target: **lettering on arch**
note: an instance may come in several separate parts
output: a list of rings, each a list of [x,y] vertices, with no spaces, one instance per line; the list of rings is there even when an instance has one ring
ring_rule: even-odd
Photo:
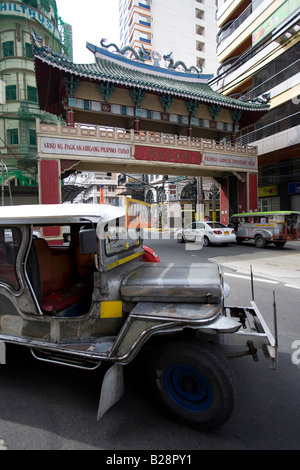
[[[175,149],[158,147],[142,146],[137,145],[135,148],[134,158],[137,160],[160,162],[191,164],[200,165],[202,161],[202,156],[201,152],[197,151],[192,151],[184,149]]]

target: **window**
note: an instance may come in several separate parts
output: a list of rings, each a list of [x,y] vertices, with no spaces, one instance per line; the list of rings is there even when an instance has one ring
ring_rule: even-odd
[[[17,228],[1,227],[0,230],[0,282],[8,285],[16,291],[19,290],[20,286],[16,271],[16,260],[19,250],[21,242],[21,231]]]
[[[215,229],[222,228],[226,228],[226,226],[221,223],[217,222],[209,222],[208,224],[211,228]]]
[[[140,7],[145,8],[150,10],[150,0],[142,0],[142,2],[139,2],[138,5]]]
[[[50,9],[50,0],[40,0],[41,6],[47,11],[51,10]]]
[[[146,43],[151,44],[151,36],[149,34],[143,33],[141,31],[139,40],[142,42]]]
[[[140,235],[140,231],[135,228],[131,228],[127,229],[125,226],[125,217],[122,217],[106,225],[104,229],[105,235],[105,250],[107,256],[111,256],[115,255],[119,253],[124,253],[125,256],[129,250],[140,246],[141,242]]]
[[[5,89],[6,91],[6,101],[14,101],[18,98],[17,97],[16,85],[7,85]]]
[[[7,41],[2,43],[2,49],[3,57],[9,57],[14,56],[14,41]]]
[[[33,59],[31,58],[33,58],[32,45],[29,43],[25,43],[25,57]]]
[[[34,129],[29,129],[29,145],[35,146],[37,145],[37,141],[36,132]]]
[[[38,8],[38,4],[37,0],[23,0],[23,4],[24,3],[32,7],[37,9]]]
[[[36,88],[31,86],[27,86],[27,95],[28,101],[36,102],[38,101],[37,96],[37,92]]]
[[[11,129],[7,130],[7,141],[8,145],[17,145],[19,143],[18,134],[18,130],[16,127],[15,129]]]
[[[141,24],[147,26],[151,26],[150,21],[150,19],[146,16],[140,15],[139,18],[139,24]]]

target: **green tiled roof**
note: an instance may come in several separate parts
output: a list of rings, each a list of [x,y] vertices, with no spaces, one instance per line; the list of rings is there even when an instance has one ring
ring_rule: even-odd
[[[237,100],[221,94],[215,91],[206,83],[197,79],[197,74],[194,81],[187,81],[180,79],[172,78],[176,76],[176,72],[170,77],[163,75],[163,68],[161,75],[157,74],[152,74],[137,70],[136,68],[130,68],[111,60],[102,58],[96,59],[95,63],[87,64],[76,64],[66,60],[55,54],[50,54],[42,47],[34,50],[36,56],[54,66],[81,77],[112,82],[112,83],[126,86],[142,88],[146,90],[169,94],[180,97],[217,104],[231,108],[231,107],[246,110],[267,110],[268,106],[265,104],[245,102]],[[149,72],[152,66],[148,66]]]
[[[56,54],[51,53],[47,47],[34,47],[34,53],[36,64],[36,70],[38,70],[37,65],[41,62],[46,66],[54,68],[77,77],[100,82],[100,81],[113,83],[114,85],[125,86],[132,88],[139,88],[149,92],[169,95],[187,100],[194,100],[200,103],[205,103],[209,105],[217,105],[229,109],[243,112],[243,116],[242,121],[244,126],[257,121],[269,108],[268,103],[262,103],[241,101],[224,95],[213,90],[208,83],[208,76],[181,72],[153,66],[137,61],[133,61],[119,55],[97,47],[87,43],[88,48],[95,53],[95,62],[88,64],[76,64]],[[40,76],[40,81],[44,80]]]

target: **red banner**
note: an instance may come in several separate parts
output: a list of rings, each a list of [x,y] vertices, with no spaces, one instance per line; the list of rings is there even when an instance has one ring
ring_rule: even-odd
[[[183,163],[188,164],[193,164],[200,165],[202,161],[202,154],[198,151],[192,151],[184,149],[177,149],[157,147],[142,146],[136,145],[135,150],[134,159],[141,160],[157,162]]]

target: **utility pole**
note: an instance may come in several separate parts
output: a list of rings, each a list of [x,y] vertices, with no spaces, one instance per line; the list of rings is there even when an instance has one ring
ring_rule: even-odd
[[[7,167],[4,163],[3,156],[2,152],[0,150],[1,160],[1,165],[2,183],[2,188],[1,192],[2,194],[2,198],[1,196],[2,201],[1,205],[4,206],[4,170],[6,171],[7,177],[8,185],[10,200],[11,205],[13,205],[11,190],[10,185],[9,179],[9,175]]]
[[[203,194],[203,190],[202,177],[198,177],[196,178],[197,184],[197,192],[196,211],[196,219],[197,221],[202,220],[204,220],[204,213]]]
[[[217,186],[213,180],[212,189],[212,220],[214,221],[218,220],[216,218],[216,201],[217,193],[218,191]]]

